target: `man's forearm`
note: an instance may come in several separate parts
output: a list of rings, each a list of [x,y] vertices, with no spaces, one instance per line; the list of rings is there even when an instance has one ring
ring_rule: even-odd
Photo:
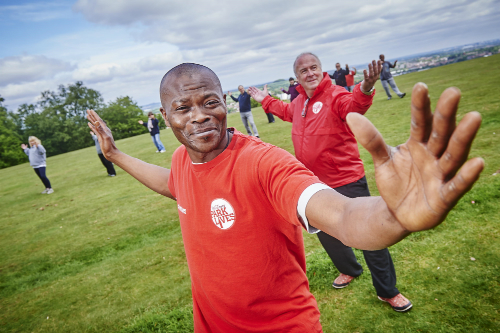
[[[292,118],[291,118],[289,113],[290,103],[286,103],[275,99],[269,96],[266,96],[262,102],[262,107],[266,113],[271,113],[279,118],[284,121],[292,122]]]
[[[106,157],[109,161],[117,165],[147,187],[158,193],[175,200],[168,187],[168,181],[171,170],[150,164],[118,151]]]
[[[371,197],[347,198],[332,190],[322,190],[312,196],[306,208],[306,215],[310,225],[327,233],[338,239],[345,245],[364,250],[379,250],[390,246],[398,242],[411,233],[404,229],[391,213],[386,204],[381,197]]]

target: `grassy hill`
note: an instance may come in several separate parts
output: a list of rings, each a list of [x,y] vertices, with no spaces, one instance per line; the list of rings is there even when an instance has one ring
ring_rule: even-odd
[[[52,195],[40,195],[44,187],[27,163],[0,171],[0,332],[192,332],[192,306],[189,277],[178,220],[176,203],[149,190],[117,167],[117,177],[109,178],[97,157],[94,147],[48,158],[47,173],[56,192]],[[471,156],[482,156],[486,162],[485,171],[473,190],[462,199],[443,224],[433,230],[411,236],[390,248],[398,276],[398,287],[413,302],[414,307],[409,313],[399,314],[377,299],[369,274],[360,251],[355,252],[366,271],[347,288],[335,291],[330,285],[337,273],[315,236],[304,234],[311,290],[316,296],[322,315],[321,320],[325,332],[500,332],[500,268],[500,233],[499,229],[500,175],[492,176],[500,167],[500,95],[498,91],[499,71],[491,68],[500,68],[500,55],[441,67],[395,78],[399,88],[408,94],[406,98],[388,101],[379,82],[374,103],[366,116],[380,129],[389,144],[403,143],[409,135],[411,87],[418,81],[427,82],[434,107],[441,92],[448,86],[458,86],[463,92],[458,119],[468,111],[477,110],[483,115],[483,123],[471,151]],[[179,144],[169,130],[162,130],[161,137],[168,153],[157,154],[148,134],[118,141],[117,146],[126,153],[153,164],[169,167],[172,153]],[[293,152],[290,136],[291,125],[278,120],[270,125],[262,109],[256,108],[253,113],[262,139]],[[377,194],[371,157],[360,148],[372,194]],[[228,124],[244,131],[238,114],[229,114]]]

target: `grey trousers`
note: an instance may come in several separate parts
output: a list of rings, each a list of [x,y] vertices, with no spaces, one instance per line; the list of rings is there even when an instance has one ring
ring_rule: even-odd
[[[253,133],[253,136],[259,136],[257,129],[257,128],[253,119],[253,116],[251,111],[247,112],[240,112],[240,116],[243,123],[247,131],[248,135],[252,136],[252,132],[250,128],[249,123],[252,127]]]
[[[381,83],[386,92],[386,93],[389,98],[392,97],[392,96],[389,89],[389,85],[395,93],[399,96],[403,95],[402,94],[402,93],[398,88],[394,80],[394,78],[391,78],[387,80],[381,80]]]

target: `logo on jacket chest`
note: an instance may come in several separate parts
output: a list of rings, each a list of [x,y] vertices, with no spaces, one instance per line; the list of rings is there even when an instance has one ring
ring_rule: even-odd
[[[235,218],[235,213],[233,207],[226,200],[222,199],[214,199],[211,204],[211,215],[213,223],[219,228],[224,230],[230,228],[234,224]]]
[[[312,106],[312,110],[314,114],[318,114],[321,110],[323,105],[323,103],[318,101],[319,102],[314,103],[313,108]]]

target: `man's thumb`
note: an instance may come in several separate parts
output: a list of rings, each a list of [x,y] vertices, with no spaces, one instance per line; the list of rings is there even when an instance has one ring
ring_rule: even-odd
[[[355,112],[351,112],[346,116],[346,121],[351,130],[354,134],[357,140],[372,156],[375,167],[387,161],[390,157],[390,148],[384,141],[383,137],[373,124],[365,117]]]

